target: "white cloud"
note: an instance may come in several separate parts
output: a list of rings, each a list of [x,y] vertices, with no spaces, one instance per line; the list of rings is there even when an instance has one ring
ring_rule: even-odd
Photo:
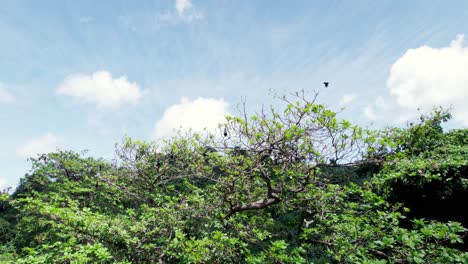
[[[373,103],[370,104],[365,107],[363,113],[366,118],[371,121],[375,121],[377,118],[378,117],[377,110],[382,110],[387,111],[391,109],[389,107],[382,96],[378,96]]]
[[[169,24],[189,23],[196,20],[202,20],[204,17],[203,13],[197,10],[190,0],[175,0],[175,11],[172,10],[161,13],[155,15],[155,25],[158,29],[161,25]]]
[[[2,83],[0,83],[0,103],[9,103],[13,102],[15,98],[14,98],[13,94],[6,89]]]
[[[7,178],[0,175],[0,191],[2,191],[8,187],[9,187],[8,184],[7,180],[5,179]]]
[[[376,120],[377,116],[375,112],[374,106],[370,105],[369,105],[364,108],[364,116],[368,119],[372,121]]]
[[[69,76],[61,83],[57,89],[57,93],[73,97],[83,102],[95,103],[99,109],[114,109],[126,104],[136,104],[142,95],[141,90],[137,84],[129,82],[126,76],[122,76],[114,79],[108,71],[98,71],[90,75],[86,75],[78,74]]]
[[[14,187],[18,184],[19,180],[19,177],[4,177],[4,175],[0,175],[0,191],[8,191],[9,194],[13,193],[14,189]]]
[[[468,126],[468,103],[468,59],[468,47],[463,45],[464,35],[457,35],[448,47],[436,48],[425,46],[409,50],[394,63],[391,69],[387,84],[391,96],[396,106],[408,119],[417,116],[417,108],[421,108],[422,111],[427,112],[434,106],[441,105],[444,107],[454,106],[453,113],[454,119]]]
[[[14,190],[14,187],[18,184],[20,177],[3,177],[6,175],[0,175],[0,191],[7,191],[11,194]]]
[[[228,104],[223,99],[205,98],[200,97],[192,101],[191,101],[186,98],[182,98],[179,104],[172,105],[165,111],[161,119],[156,122],[153,133],[153,138],[157,139],[170,136],[174,134],[174,130],[180,129],[185,130],[191,129],[195,132],[203,132],[204,128],[210,131],[217,129],[218,124],[225,122],[225,116],[228,115]]]
[[[183,16],[186,10],[191,9],[193,6],[191,2],[191,0],[176,0],[175,5],[175,7],[179,16]]]
[[[342,106],[346,106],[348,105],[356,99],[358,97],[354,94],[351,94],[347,95],[343,95],[341,99],[340,98],[340,103],[338,103]]]
[[[49,153],[57,150],[57,148],[63,147],[64,144],[62,139],[51,133],[47,133],[39,137],[33,139],[20,146],[16,151],[17,154],[22,157],[27,158],[31,157],[35,157],[39,154]]]

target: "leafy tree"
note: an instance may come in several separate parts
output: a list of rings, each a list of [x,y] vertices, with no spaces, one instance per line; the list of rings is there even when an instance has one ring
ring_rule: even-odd
[[[316,102],[317,94],[309,101],[302,92],[290,97],[281,97],[282,111],[272,108],[250,115],[241,109],[239,116],[228,116],[217,132],[179,134],[162,142],[151,143],[125,138],[116,148],[117,159],[113,163],[68,151],[47,154],[32,160],[32,168],[12,195],[2,194],[0,201],[0,260],[9,263],[316,263],[465,263],[468,258],[467,253],[455,248],[461,241],[466,229],[456,222],[441,222],[414,218],[406,219],[408,202],[394,199],[400,190],[397,183],[401,182],[416,188],[434,180],[432,173],[422,178],[413,177],[413,169],[432,164],[429,160],[437,160],[441,169],[448,165],[448,174],[440,174],[447,194],[465,184],[466,160],[463,146],[458,149],[456,145],[466,141],[466,131],[461,130],[445,133],[431,120],[444,120],[445,112],[423,118],[419,129],[414,128],[367,131],[337,117],[337,113]]]
[[[389,201],[394,203],[399,202],[410,208],[409,217],[432,219],[442,221],[460,221],[464,226],[468,226],[468,220],[459,203],[468,199],[468,129],[458,129],[447,132],[443,131],[442,124],[450,119],[450,114],[442,109],[435,109],[430,116],[422,115],[418,124],[412,124],[406,129],[393,129],[392,133],[382,136],[383,140],[390,142],[389,153],[386,158],[387,162],[383,169],[374,181],[379,190]],[[464,250],[468,249],[465,243]]]

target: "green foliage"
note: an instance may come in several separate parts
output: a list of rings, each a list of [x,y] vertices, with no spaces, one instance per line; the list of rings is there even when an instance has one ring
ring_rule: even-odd
[[[374,180],[375,187],[391,202],[401,202],[411,209],[410,217],[427,218],[443,221],[458,221],[467,226],[468,220],[464,213],[460,213],[459,202],[468,199],[468,129],[460,129],[444,132],[441,124],[449,119],[449,114],[441,110],[435,110],[430,116],[421,116],[419,124],[412,124],[406,129],[397,131],[390,136],[386,136],[386,140],[396,143],[392,146],[391,154],[386,156],[386,163],[379,175]]]
[[[11,263],[401,263],[467,263],[467,253],[457,249],[466,230],[460,223],[428,217],[423,219],[409,215],[401,203],[409,203],[395,199],[404,187],[425,190],[437,182],[434,200],[466,193],[467,130],[457,130],[444,134],[439,123],[450,117],[443,111],[422,118],[420,124],[404,129],[391,129],[380,131],[366,131],[344,120],[339,120],[336,113],[298,93],[294,101],[283,97],[284,111],[263,111],[250,117],[245,112],[238,117],[228,117],[220,127],[227,134],[195,134],[179,135],[156,144],[125,138],[117,148],[117,160],[113,163],[69,151],[47,154],[32,160],[32,170],[21,181],[14,194],[0,193],[0,262]]]
[[[456,250],[442,245],[454,244],[462,241],[458,234],[466,231],[460,224],[456,223],[445,224],[420,220],[414,220],[418,224],[411,228],[403,228],[399,225],[404,216],[398,210],[398,206],[392,205],[373,192],[366,186],[361,187],[352,184],[346,187],[330,186],[331,190],[324,190],[322,195],[314,196],[312,208],[316,208],[322,203],[329,205],[320,211],[311,211],[308,221],[312,222],[302,235],[303,239],[311,245],[321,244],[331,253],[335,261],[355,263],[373,263],[379,260],[383,263],[391,262],[402,263],[463,263],[468,254],[461,254]],[[335,195],[330,195],[332,190]]]

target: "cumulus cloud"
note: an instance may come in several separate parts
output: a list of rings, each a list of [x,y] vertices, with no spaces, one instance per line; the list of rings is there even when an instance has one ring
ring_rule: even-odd
[[[20,146],[16,152],[19,156],[26,158],[35,157],[39,154],[49,153],[57,150],[57,148],[63,147],[63,140],[57,136],[51,133],[47,133],[39,137],[34,138]]]
[[[346,106],[348,105],[356,99],[358,97],[354,94],[351,94],[347,95],[343,95],[341,99],[340,98],[340,103],[338,103],[342,106]]]
[[[8,178],[7,175],[9,174],[2,174],[4,175],[0,175],[0,191],[7,191],[11,194],[14,190],[14,187],[17,186],[18,183],[20,178],[21,178],[20,176],[14,177],[13,178],[10,174]]]
[[[0,83],[0,103],[9,103],[13,102],[15,98],[14,97],[12,93],[7,89],[6,89],[2,83]]]
[[[375,100],[375,101],[368,105],[364,108],[363,114],[367,119],[371,121],[375,121],[378,117],[378,111],[384,111],[388,112],[390,110],[390,106],[388,104],[382,96],[378,96]]]
[[[377,113],[376,115],[374,107],[375,106],[369,105],[364,108],[364,112],[363,113],[366,118],[371,121],[375,121],[377,118]]]
[[[2,191],[8,187],[9,187],[8,184],[7,180],[5,179],[7,178],[0,175],[0,191]]]
[[[191,2],[191,0],[176,0],[175,5],[175,7],[179,16],[183,16],[186,10],[191,9],[193,6]]]
[[[387,84],[391,98],[396,106],[396,108],[406,115],[405,119],[417,116],[417,107],[426,112],[434,106],[441,105],[445,107],[453,106],[453,111],[454,119],[468,126],[468,103],[468,59],[468,47],[464,46],[464,35],[457,35],[448,47],[436,48],[425,46],[409,50],[392,65]]]
[[[140,87],[135,83],[129,82],[126,76],[122,76],[117,78],[112,77],[111,73],[104,71],[98,71],[90,75],[86,75],[78,74],[69,76],[58,86],[57,91],[58,94],[65,95],[73,97],[82,102],[91,103],[95,103],[98,108],[103,109],[114,109],[126,104],[135,104],[143,96]]]
[[[204,18],[204,14],[197,10],[190,0],[175,0],[175,7],[174,5],[175,10],[172,10],[161,13],[155,15],[155,24],[157,28],[163,25],[170,24],[189,23],[196,20],[200,20]]]
[[[162,118],[158,121],[156,123],[154,128],[152,137],[156,139],[168,137],[174,134],[174,130],[180,129],[185,130],[191,129],[195,132],[203,132],[205,128],[209,131],[215,130],[219,124],[225,121],[225,116],[228,115],[228,104],[223,99],[205,98],[201,97],[191,101],[185,97],[181,99],[180,103],[170,106],[163,114]]]

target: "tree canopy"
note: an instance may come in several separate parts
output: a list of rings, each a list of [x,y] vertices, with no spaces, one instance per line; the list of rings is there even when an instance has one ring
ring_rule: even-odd
[[[388,128],[376,131],[367,130],[338,118],[338,114],[317,102],[317,94],[309,100],[302,92],[291,96],[278,98],[283,108],[269,108],[250,115],[241,106],[239,115],[227,117],[217,131],[178,133],[172,138],[157,142],[148,142],[125,138],[116,147],[116,160],[108,161],[69,151],[59,151],[31,158],[32,166],[12,195],[4,191],[0,196],[0,261],[10,263],[466,263],[468,259],[467,247],[462,244],[467,231],[466,209],[458,202],[466,201],[468,188],[468,128],[443,132],[442,123],[450,119],[450,113],[438,108],[406,128]]]

